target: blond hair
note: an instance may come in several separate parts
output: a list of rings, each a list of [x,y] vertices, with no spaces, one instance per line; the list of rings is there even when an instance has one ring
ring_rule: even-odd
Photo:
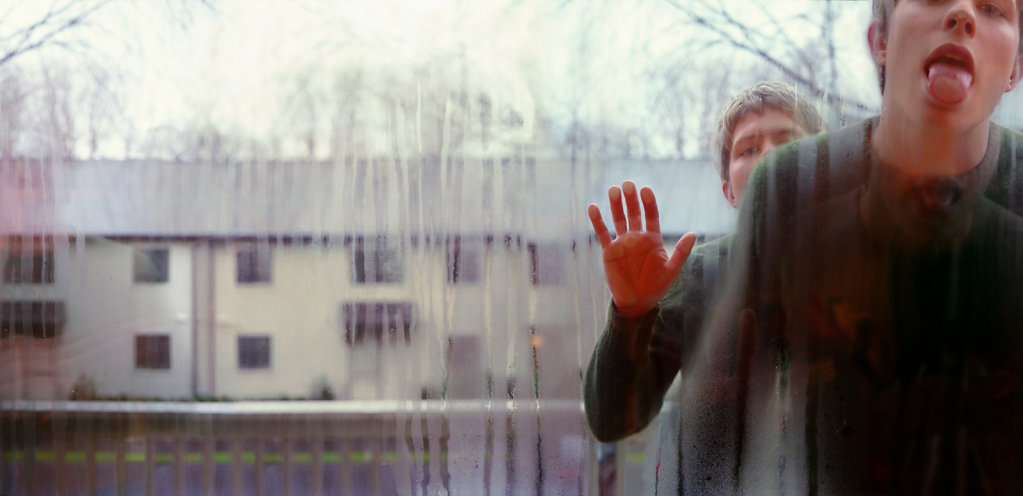
[[[719,118],[714,140],[715,154],[715,166],[723,181],[729,181],[729,168],[734,128],[742,118],[751,112],[761,114],[767,109],[775,109],[790,115],[795,123],[807,134],[817,134],[821,130],[822,120],[814,105],[789,85],[781,82],[761,82],[739,93],[727,104]]]

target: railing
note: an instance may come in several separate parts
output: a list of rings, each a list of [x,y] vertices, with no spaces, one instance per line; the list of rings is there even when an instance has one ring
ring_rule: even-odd
[[[2,401],[0,409],[0,494],[223,494],[246,495],[281,494],[349,494],[356,495],[457,494],[480,495],[529,494],[627,494],[624,476],[642,463],[642,447],[612,449],[596,444],[587,433],[579,401],[379,401],[188,403],[156,402],[66,402]]]

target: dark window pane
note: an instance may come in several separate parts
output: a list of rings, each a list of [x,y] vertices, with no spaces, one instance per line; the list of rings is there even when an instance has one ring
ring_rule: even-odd
[[[166,248],[156,248],[152,249],[140,249],[135,251],[134,256],[134,281],[137,283],[166,283],[169,279],[169,250]]]
[[[528,247],[530,262],[530,283],[536,286],[559,286],[565,284],[565,275],[564,254],[557,246],[531,243]]]
[[[14,284],[54,284],[54,269],[53,236],[34,236],[30,237],[10,236],[8,242],[3,269],[3,282]]]
[[[345,330],[345,341],[350,345],[364,344],[368,340],[392,343],[403,342],[407,344],[411,341],[411,332],[413,328],[413,304],[408,302],[349,302],[342,305],[342,319]]]
[[[238,367],[244,369],[261,369],[270,367],[270,346],[271,340],[269,336],[239,336],[238,341]]]
[[[52,338],[61,333],[65,319],[64,308],[64,303],[59,301],[0,301],[0,338],[6,338],[12,335],[21,335],[30,336],[40,339]]]
[[[467,246],[460,238],[456,237],[447,240],[447,247],[446,251],[447,263],[447,278],[448,282],[453,284],[462,283],[474,283],[479,281],[481,269],[480,252],[476,246]]]
[[[367,241],[359,237],[354,243],[352,256],[353,266],[353,278],[356,283],[399,283],[404,280],[402,260],[398,251],[387,247],[385,240],[381,238]]]
[[[145,369],[170,369],[170,335],[162,335],[136,335],[136,368]]]
[[[239,246],[237,254],[237,282],[242,284],[261,283],[268,283],[272,281],[271,274],[272,262],[269,246],[262,246],[255,244],[250,244]]]

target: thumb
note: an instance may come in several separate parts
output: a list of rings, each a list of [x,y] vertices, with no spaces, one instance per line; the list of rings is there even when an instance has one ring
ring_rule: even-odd
[[[680,272],[692,249],[696,241],[696,235],[690,231],[680,238],[675,247],[666,265],[667,270],[673,275],[672,280]]]

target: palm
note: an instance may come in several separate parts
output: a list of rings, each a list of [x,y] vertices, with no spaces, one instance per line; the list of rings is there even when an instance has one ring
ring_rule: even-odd
[[[669,265],[669,257],[659,233],[629,231],[619,236],[604,250],[604,265],[606,277],[614,299],[618,308],[631,308],[635,307],[652,308],[667,291],[678,272]]]
[[[673,253],[669,256],[664,247],[659,225],[659,216],[655,198],[651,189],[645,186],[638,195],[634,183],[627,181],[620,188],[613,186],[609,191],[612,217],[617,235],[613,240],[601,217],[599,207],[591,204],[588,212],[596,234],[602,245],[605,273],[610,291],[619,312],[629,316],[639,316],[654,308],[660,298],[664,296],[679,273],[695,240],[695,235],[688,233],[679,240]],[[639,208],[642,196],[643,209]],[[645,231],[643,224],[644,218],[646,222]]]

